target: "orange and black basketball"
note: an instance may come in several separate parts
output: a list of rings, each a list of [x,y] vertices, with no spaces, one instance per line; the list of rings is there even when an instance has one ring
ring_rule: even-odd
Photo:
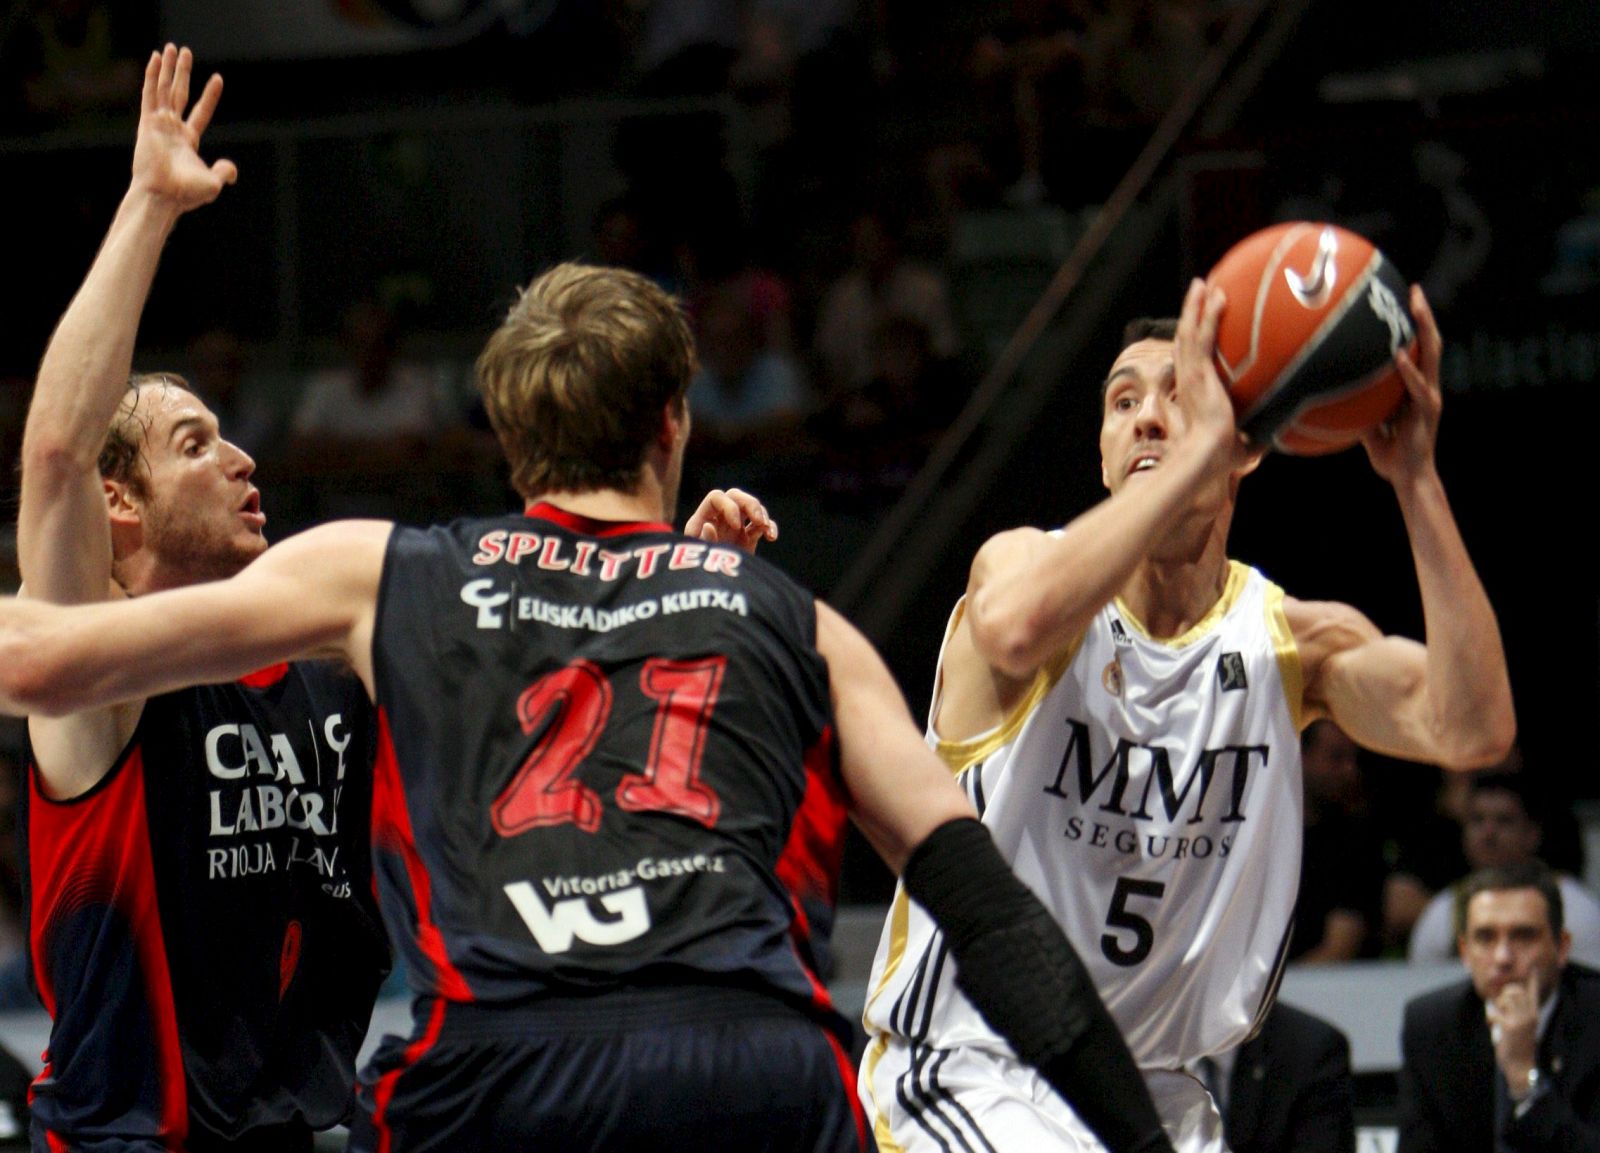
[[[1355,444],[1364,432],[1391,416],[1405,394],[1404,384],[1392,359],[1399,348],[1415,348],[1415,327],[1407,305],[1407,282],[1367,239],[1334,225],[1295,221],[1264,229],[1239,242],[1222,257],[1206,279],[1226,292],[1227,302],[1220,318],[1216,346],[1217,369],[1232,398],[1240,427],[1253,442],[1298,455],[1323,455]]]

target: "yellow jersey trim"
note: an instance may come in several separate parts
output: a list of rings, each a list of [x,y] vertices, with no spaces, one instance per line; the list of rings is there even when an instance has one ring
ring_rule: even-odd
[[[1285,594],[1282,588],[1268,581],[1265,596],[1266,623],[1275,648],[1284,693],[1296,731],[1303,731],[1309,719],[1305,714],[1304,701],[1304,679],[1298,646],[1288,622],[1284,607]]]
[[[1062,654],[1038,671],[1023,698],[998,727],[982,735],[960,741],[937,740],[935,751],[955,775],[980,763],[1014,740],[1023,725],[1059,680],[1079,650],[1087,631],[1079,634]]]
[[[1085,634],[1080,634],[1060,656],[1038,671],[1025,696],[998,727],[985,735],[965,741],[948,742],[938,739],[935,749],[955,775],[982,761],[1013,740],[1030,715],[1059,680],[1082,645]],[[903,959],[909,935],[909,901],[902,887],[897,889],[889,915],[889,948],[882,976],[867,997],[862,1019],[865,1025],[868,1010],[888,985]],[[964,610],[964,604],[958,604],[947,632],[946,640],[958,623]]]
[[[892,1129],[885,1112],[878,1102],[876,1092],[875,1075],[876,1067],[886,1051],[888,1042],[886,1035],[879,1034],[875,1040],[864,1061],[868,1092],[872,1096],[875,1117],[874,1126],[874,1138],[879,1153],[903,1153],[902,1149],[893,1139]]]
[[[903,888],[898,885],[889,915],[890,941],[888,955],[883,973],[877,985],[869,994],[863,1014],[863,1024],[866,1025],[866,1011],[886,987],[896,971],[905,953],[909,929],[909,901]]]
[[[1168,638],[1154,636],[1147,627],[1129,608],[1119,595],[1113,602],[1121,616],[1142,636],[1156,643],[1175,649],[1185,647],[1212,630],[1237,601],[1245,585],[1250,570],[1237,561],[1229,560],[1229,571],[1221,597],[1198,622],[1178,637]]]

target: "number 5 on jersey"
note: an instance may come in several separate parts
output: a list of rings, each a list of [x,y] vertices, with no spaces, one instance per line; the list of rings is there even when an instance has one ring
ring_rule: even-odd
[[[1134,935],[1131,943],[1125,945],[1119,936],[1109,932],[1102,935],[1100,944],[1103,955],[1114,964],[1123,967],[1132,967],[1145,960],[1152,950],[1154,942],[1154,931],[1149,919],[1127,908],[1130,898],[1160,899],[1164,895],[1165,883],[1118,877],[1105,923],[1111,928],[1129,931]]]

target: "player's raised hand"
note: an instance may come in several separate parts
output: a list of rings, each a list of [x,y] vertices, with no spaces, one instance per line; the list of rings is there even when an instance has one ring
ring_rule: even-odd
[[[161,52],[152,54],[145,70],[140,117],[133,162],[133,186],[170,201],[180,213],[215,200],[224,186],[237,180],[237,168],[231,160],[220,159],[208,165],[199,155],[199,144],[217,106],[223,87],[221,76],[213,73],[193,106],[189,108],[192,55],[188,48],[179,49],[169,43]]]
[[[1421,287],[1413,284],[1410,294],[1411,311],[1417,326],[1416,358],[1402,348],[1394,357],[1406,388],[1406,396],[1395,416],[1366,434],[1363,443],[1375,471],[1391,483],[1432,468],[1442,406],[1440,371],[1442,340],[1434,315]]]
[[[1210,448],[1218,465],[1230,471],[1245,466],[1255,454],[1238,431],[1233,407],[1214,365],[1218,322],[1227,298],[1221,289],[1193,279],[1186,294],[1174,342],[1175,393],[1179,409],[1183,413],[1188,432]]]
[[[684,533],[711,543],[731,544],[753,555],[761,540],[775,541],[778,537],[778,527],[759,500],[743,490],[733,488],[726,490],[714,489],[708,492],[686,523]]]

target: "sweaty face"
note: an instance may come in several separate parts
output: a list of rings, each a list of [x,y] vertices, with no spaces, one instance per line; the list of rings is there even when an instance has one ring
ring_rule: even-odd
[[[1463,852],[1473,869],[1502,866],[1528,860],[1537,853],[1541,839],[1539,825],[1529,817],[1520,798],[1513,793],[1491,789],[1473,793],[1469,800],[1463,834]]]
[[[142,546],[156,561],[158,588],[222,578],[237,572],[267,548],[259,493],[250,480],[255,466],[251,457],[221,437],[216,418],[195,395],[176,387],[145,385],[140,391],[134,410],[135,421],[144,429],[145,482],[143,495],[134,494],[142,525]]]
[[[1100,438],[1103,483],[1112,494],[1147,471],[1160,467],[1161,459],[1174,438],[1182,435],[1185,423],[1176,402],[1172,341],[1149,339],[1133,343],[1118,356],[1108,376],[1104,394]]]
[[[1476,990],[1485,1000],[1495,997],[1508,982],[1525,982],[1530,973],[1536,973],[1541,1000],[1553,990],[1570,948],[1570,934],[1564,930],[1559,940],[1551,928],[1545,896],[1535,888],[1480,891],[1466,905],[1465,932],[1459,943],[1461,955],[1470,972]]]

